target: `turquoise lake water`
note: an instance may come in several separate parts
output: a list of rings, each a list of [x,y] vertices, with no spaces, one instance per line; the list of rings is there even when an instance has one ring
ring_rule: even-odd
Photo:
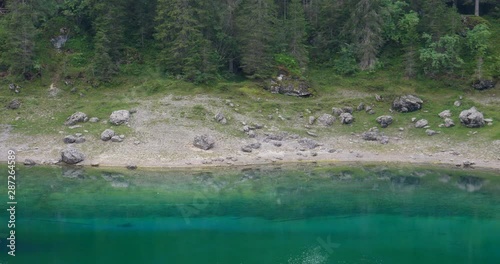
[[[395,167],[376,165],[357,166],[349,165],[312,165],[280,166],[237,169],[147,171],[129,171],[114,169],[84,169],[49,167],[19,167],[16,194],[16,257],[7,255],[8,218],[7,205],[6,173],[2,173],[0,194],[5,208],[0,218],[0,263],[194,263],[238,264],[243,263],[344,263],[500,263],[500,173],[496,171],[467,170],[405,166]],[[0,166],[0,171],[7,171],[6,166]]]

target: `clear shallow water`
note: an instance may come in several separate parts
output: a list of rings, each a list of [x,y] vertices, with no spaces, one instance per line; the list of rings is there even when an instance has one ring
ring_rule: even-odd
[[[200,171],[130,171],[88,169],[83,171],[64,168],[19,168],[17,189],[16,258],[6,254],[7,215],[3,213],[0,219],[1,244],[0,263],[246,263],[500,263],[500,176],[498,172],[489,172],[403,167],[395,168],[376,166],[361,167],[319,166],[310,165],[291,167],[262,167],[257,169]],[[6,198],[6,187],[0,194]]]

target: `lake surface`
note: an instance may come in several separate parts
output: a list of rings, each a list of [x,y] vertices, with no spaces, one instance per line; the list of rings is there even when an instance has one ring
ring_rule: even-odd
[[[297,165],[295,166],[205,170],[131,171],[112,169],[84,169],[49,167],[19,167],[16,194],[16,257],[7,256],[6,242],[8,227],[6,173],[1,173],[2,187],[0,191],[4,207],[0,220],[0,263],[121,263],[218,263],[223,264],[260,263],[344,263],[500,263],[500,175],[498,171],[465,170],[422,167],[394,167],[375,165],[360,166],[340,165]],[[0,171],[8,171],[3,164]]]

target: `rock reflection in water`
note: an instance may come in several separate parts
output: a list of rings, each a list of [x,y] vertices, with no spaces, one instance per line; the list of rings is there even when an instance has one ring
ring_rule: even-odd
[[[465,190],[468,192],[474,192],[480,190],[483,186],[485,181],[481,178],[473,176],[461,176],[458,181],[457,184],[460,189]]]

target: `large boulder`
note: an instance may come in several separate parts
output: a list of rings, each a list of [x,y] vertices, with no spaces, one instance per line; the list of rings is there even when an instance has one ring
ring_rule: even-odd
[[[85,155],[78,150],[74,148],[67,148],[61,152],[61,157],[63,162],[69,164],[76,164],[85,160]]]
[[[295,77],[292,77],[286,74],[281,74],[271,81],[271,85],[270,83],[269,89],[272,93],[276,93],[294,96],[301,97],[307,97],[311,95],[311,90],[309,85],[305,81]]]
[[[12,100],[7,104],[7,108],[13,110],[18,109],[21,105],[21,101],[18,99],[14,99]]]
[[[404,95],[406,96],[401,96],[397,98],[393,101],[392,108],[397,111],[402,112],[412,112],[421,109],[423,102],[421,99],[413,95]]]
[[[321,125],[328,126],[332,126],[335,121],[335,117],[329,114],[323,114],[317,120]]]
[[[385,116],[381,116],[377,117],[376,122],[380,124],[382,128],[385,128],[389,126],[393,121],[393,117],[389,115],[383,115]]]
[[[205,134],[203,135],[201,135],[195,136],[193,143],[194,146],[201,149],[206,150],[212,149],[215,143],[214,139],[210,136]]]
[[[482,113],[478,111],[475,107],[473,107],[468,110],[465,110],[461,112],[459,116],[460,122],[466,126],[466,127],[473,128],[481,127],[485,125],[484,117]]]
[[[112,112],[111,116],[110,114],[109,122],[114,125],[120,125],[128,122],[130,117],[130,112],[127,110],[118,110],[113,112]]]
[[[68,126],[72,126],[78,123],[87,122],[88,120],[88,118],[86,114],[82,112],[77,112],[68,117],[64,124]]]
[[[495,81],[491,80],[487,80],[481,79],[483,80],[478,80],[473,83],[472,87],[477,90],[482,90],[489,89],[495,87]]]
[[[342,124],[351,124],[354,120],[354,118],[352,114],[347,112],[345,112],[340,115],[340,119]]]
[[[102,132],[100,137],[102,141],[106,141],[110,140],[114,135],[115,137],[115,133],[114,131],[110,129],[107,129]]]

